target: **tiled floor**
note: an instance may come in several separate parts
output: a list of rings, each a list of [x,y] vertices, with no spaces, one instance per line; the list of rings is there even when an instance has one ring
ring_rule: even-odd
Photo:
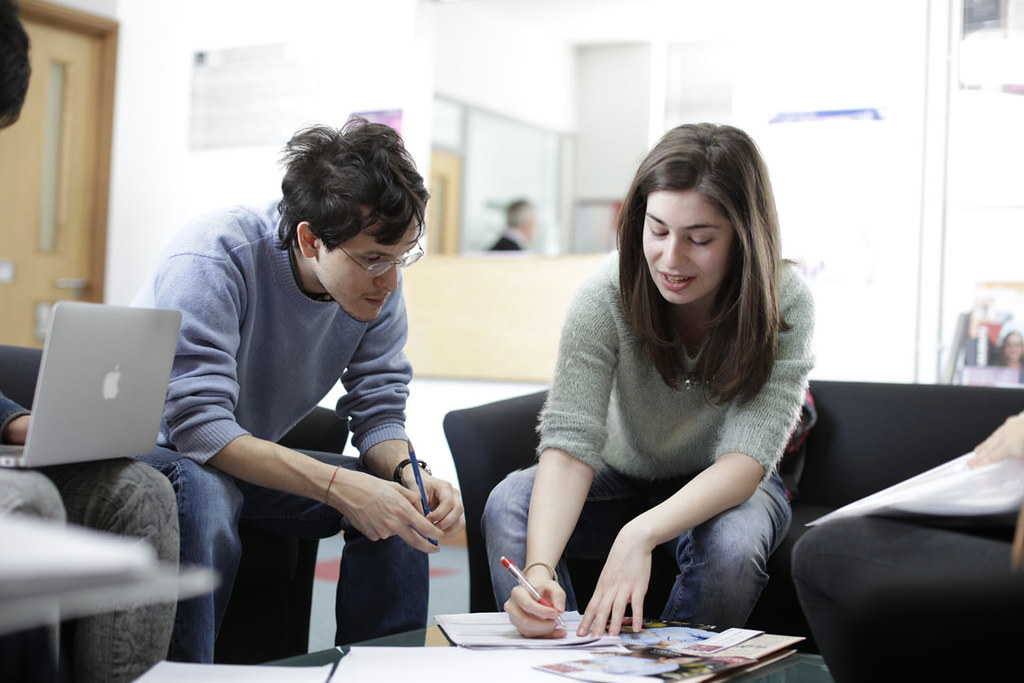
[[[468,561],[465,546],[457,539],[453,542],[441,544],[439,552],[430,556],[430,593],[428,607],[428,615],[468,612],[469,599],[468,580]],[[313,652],[333,647],[335,630],[334,602],[339,559],[343,546],[341,536],[320,541],[316,577],[314,583],[309,642],[309,651]],[[428,624],[434,624],[432,617]]]

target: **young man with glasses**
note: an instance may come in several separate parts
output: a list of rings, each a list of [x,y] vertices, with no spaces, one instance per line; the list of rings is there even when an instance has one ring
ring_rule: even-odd
[[[135,299],[135,305],[179,309],[184,315],[159,442],[168,449],[145,460],[168,475],[178,493],[182,539],[181,563],[214,566],[224,583],[213,595],[181,603],[170,658],[182,661],[209,661],[239,559],[238,525],[293,537],[323,538],[345,531],[336,609],[339,644],[426,626],[429,552],[437,552],[436,541],[458,533],[464,526],[461,495],[450,483],[433,477],[420,460],[430,514],[424,517],[412,467],[404,414],[412,368],[403,351],[408,331],[400,270],[418,261],[428,193],[397,132],[386,126],[352,118],[341,130],[320,126],[299,131],[286,146],[281,200],[262,208],[236,207],[200,216],[169,242],[156,270]],[[336,410],[348,422],[359,459],[294,451],[276,443],[340,381],[345,389]]]

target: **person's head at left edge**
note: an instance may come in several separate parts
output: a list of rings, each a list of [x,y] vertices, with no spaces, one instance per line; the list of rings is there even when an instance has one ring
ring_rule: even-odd
[[[27,93],[31,72],[29,57],[29,38],[19,18],[19,6],[12,0],[0,0],[0,128],[6,128],[18,120]]]

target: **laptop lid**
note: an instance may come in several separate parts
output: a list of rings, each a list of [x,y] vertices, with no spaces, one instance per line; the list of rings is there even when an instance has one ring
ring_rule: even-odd
[[[34,396],[31,421],[23,453],[16,462],[3,462],[6,466],[35,467],[139,455],[150,452],[156,443],[182,315],[177,311],[62,301],[53,306]]]

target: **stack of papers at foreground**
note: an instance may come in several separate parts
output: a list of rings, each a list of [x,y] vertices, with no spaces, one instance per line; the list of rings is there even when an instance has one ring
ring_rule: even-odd
[[[174,567],[160,566],[152,549],[139,540],[26,516],[0,515],[0,545],[4,550],[0,555],[0,634],[83,616],[158,602],[173,602],[212,590],[216,583],[215,575],[207,569],[188,569],[180,572]]]

